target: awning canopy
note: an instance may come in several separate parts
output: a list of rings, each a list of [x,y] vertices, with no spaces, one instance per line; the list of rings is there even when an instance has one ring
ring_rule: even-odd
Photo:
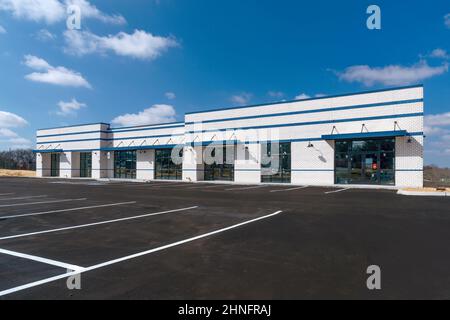
[[[408,136],[408,132],[405,130],[400,130],[396,131],[372,132],[357,133],[343,134],[322,135],[322,139],[325,140],[338,140],[359,139],[378,138],[382,138],[401,137]]]
[[[133,151],[145,150],[164,149],[172,149],[176,147],[178,145],[155,145],[151,146],[137,146],[119,147],[101,148],[100,152],[101,151],[105,152],[112,151],[128,151],[126,150]]]
[[[240,144],[244,144],[244,142],[242,142],[235,140],[221,140],[217,141],[210,141],[192,142],[188,143],[188,145],[193,146],[209,146],[216,145],[220,146],[221,145],[228,146]]]
[[[63,151],[63,149],[47,149],[43,150],[33,150],[33,153],[62,153]]]

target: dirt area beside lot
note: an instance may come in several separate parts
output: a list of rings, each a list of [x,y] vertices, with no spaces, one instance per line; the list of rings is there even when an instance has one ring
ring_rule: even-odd
[[[402,189],[406,191],[419,192],[450,192],[450,188],[435,188],[427,187],[425,188],[408,188]]]
[[[16,170],[0,169],[0,176],[19,177],[34,177],[36,176],[36,172],[34,171],[20,170]]]

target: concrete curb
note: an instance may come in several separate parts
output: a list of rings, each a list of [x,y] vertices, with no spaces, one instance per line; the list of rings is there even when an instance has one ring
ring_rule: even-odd
[[[441,197],[445,197],[450,196],[450,192],[427,192],[413,191],[399,190],[398,193],[399,195],[412,196],[426,196]]]

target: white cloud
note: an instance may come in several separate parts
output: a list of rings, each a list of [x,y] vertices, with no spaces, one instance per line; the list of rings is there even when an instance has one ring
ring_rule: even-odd
[[[176,99],[176,94],[172,92],[166,92],[165,95],[167,99],[172,100]]]
[[[36,31],[35,38],[38,40],[44,42],[54,40],[58,37],[57,36],[46,29],[42,29],[37,32]]]
[[[270,97],[275,98],[282,98],[284,95],[284,93],[280,91],[269,91],[268,94]]]
[[[446,113],[430,115],[426,116],[424,120],[425,121],[425,125],[424,129],[425,133],[429,139],[427,139],[426,147],[427,161],[428,163],[432,159],[433,162],[439,161],[442,165],[444,162],[448,166],[450,159],[448,156],[450,155],[450,112],[446,112]]]
[[[450,134],[450,130],[445,128],[429,126],[425,125],[424,130],[425,134],[428,136],[440,136],[448,134]]]
[[[81,87],[91,88],[91,86],[87,80],[78,72],[60,66],[56,67],[51,66],[47,61],[38,57],[30,55],[25,56],[24,64],[33,69],[41,72],[34,72],[25,76],[26,79],[31,81],[45,83],[62,86]]]
[[[237,95],[233,95],[231,98],[231,101],[236,104],[243,105],[245,105],[249,103],[252,98],[253,95],[250,93],[243,92],[243,93]]]
[[[344,72],[337,72],[338,77],[342,80],[348,82],[357,82],[362,83],[367,86],[372,86],[376,84],[391,85],[406,85],[419,82],[432,77],[444,74],[444,73],[448,72],[448,63],[445,63],[440,66],[435,67],[429,66],[426,61],[423,60],[418,63],[413,65],[410,67],[406,67],[398,65],[392,65],[384,67],[371,67],[367,65],[360,65],[348,67]]]
[[[31,146],[31,141],[25,138],[21,137],[16,137],[18,138],[13,138],[6,140],[2,141],[13,145],[12,148],[17,149],[23,148],[25,146]]]
[[[50,64],[48,64],[48,62],[41,58],[31,55],[27,55],[23,58],[25,58],[24,63],[27,66],[32,69],[41,71],[43,70],[47,70],[52,68]]]
[[[6,29],[2,26],[0,24],[0,34],[6,34],[7,33]]]
[[[176,112],[172,105],[156,104],[151,107],[144,110],[136,114],[127,114],[119,116],[112,120],[113,124],[121,126],[131,126],[148,125],[166,123],[172,122],[176,121]]]
[[[15,132],[9,129],[5,128],[0,128],[0,138],[17,138],[18,136]]]
[[[436,49],[435,49],[431,52],[430,57],[434,58],[449,59],[450,57],[450,56],[447,52],[447,51],[443,49],[438,48]]]
[[[100,36],[94,34],[88,31],[73,31],[67,30],[64,34],[66,43],[65,52],[71,54],[81,56],[88,54],[98,53],[103,54],[110,51],[120,56],[127,56],[144,60],[151,60],[155,59],[170,48],[179,46],[176,40],[170,37],[164,37],[156,36],[141,30],[135,30],[131,35],[124,32],[120,32],[116,35]]]
[[[121,15],[115,14],[117,15],[110,15],[106,14],[101,11],[95,6],[85,0],[65,0],[66,6],[75,5],[79,7],[81,11],[82,18],[90,18],[98,20],[103,22],[112,24],[121,25],[125,24],[126,22],[125,18]]]
[[[19,19],[23,19],[38,22],[42,21],[51,24],[60,21],[65,18],[65,8],[63,4],[57,0],[0,0],[0,10],[7,11],[11,13],[15,17]]]
[[[17,128],[22,127],[27,125],[28,123],[25,119],[13,113],[8,112],[4,111],[0,111],[0,144],[1,144],[8,148],[15,149],[22,147],[28,148],[31,146],[31,142],[27,139],[20,137],[17,133],[9,128]]]
[[[293,99],[298,100],[304,100],[312,98],[313,97],[305,93],[302,93],[298,95]],[[315,94],[314,97],[317,98],[325,97],[327,95],[320,93],[319,94]]]
[[[298,95],[295,98],[295,100],[303,100],[311,98],[312,97],[304,93],[302,93]]]
[[[81,103],[77,101],[77,100],[73,98],[72,100],[68,102],[60,101],[58,104],[59,109],[57,112],[58,115],[63,116],[75,116],[77,113],[77,111],[88,106],[84,103]]]
[[[22,127],[28,124],[28,122],[23,118],[13,113],[8,112],[4,111],[0,111],[0,128],[9,128]]]
[[[450,13],[446,15],[445,15],[444,19],[445,25],[448,27],[446,28],[450,28]]]
[[[126,23],[126,21],[124,17],[120,15],[111,15],[105,14],[87,0],[17,0],[0,0],[0,10],[10,12],[15,18],[38,22],[44,22],[48,24],[51,24],[62,21],[66,19],[66,10],[69,5],[76,5],[80,7],[82,19],[95,19],[107,23],[122,25]]]
[[[450,112],[447,112],[447,113],[431,115],[426,116],[425,118],[425,122],[426,126],[431,127],[437,127],[450,126]]]

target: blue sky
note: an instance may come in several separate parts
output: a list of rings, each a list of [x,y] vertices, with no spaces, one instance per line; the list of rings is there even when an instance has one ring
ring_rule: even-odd
[[[450,58],[450,7],[445,0],[427,1],[381,1],[371,2],[358,0],[338,1],[318,0],[305,5],[301,1],[237,0],[220,1],[144,0],[125,1],[113,0],[0,0],[0,149],[33,146],[36,128],[94,122],[111,122],[116,126],[183,120],[184,112],[223,107],[361,91],[421,83],[425,84],[427,125],[426,162],[450,167],[450,75],[448,69]],[[69,3],[81,7],[81,30],[68,30],[66,24],[66,7]],[[382,30],[368,30],[366,8],[375,3],[381,8]]]

